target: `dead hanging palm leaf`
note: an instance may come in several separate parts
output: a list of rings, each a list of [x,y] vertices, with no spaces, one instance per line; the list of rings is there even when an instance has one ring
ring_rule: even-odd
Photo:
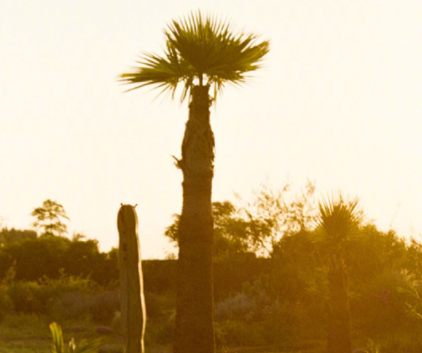
[[[181,97],[182,102],[190,93],[196,81],[201,86],[205,84],[213,86],[215,96],[222,91],[226,83],[237,85],[243,84],[247,78],[246,74],[259,69],[263,58],[269,52],[269,41],[257,42],[257,36],[252,34],[232,34],[230,23],[220,21],[210,16],[205,17],[198,11],[179,21],[173,21],[164,32],[166,39],[166,48],[164,57],[148,53],[143,55],[134,72],[121,74],[122,82],[137,85],[131,90],[150,85],[154,86],[164,92],[170,92],[173,99],[179,83],[183,83],[183,89]]]

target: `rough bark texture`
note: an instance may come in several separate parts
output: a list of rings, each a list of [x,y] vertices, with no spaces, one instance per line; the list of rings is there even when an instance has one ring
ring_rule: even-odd
[[[182,145],[182,158],[177,164],[183,173],[183,204],[179,227],[178,291],[177,296],[177,309],[174,346],[174,353],[215,353],[215,348],[213,324],[213,290],[212,267],[213,237],[213,222],[211,210],[211,201],[214,153],[214,138],[210,123],[210,108],[209,86],[194,86],[192,93],[192,97],[189,109],[189,116]]]
[[[332,254],[328,277],[329,281],[329,300],[328,325],[328,342],[327,353],[352,353],[350,333],[350,312],[345,271],[344,270],[344,264],[341,256]]]
[[[122,327],[126,341],[125,344],[125,353],[144,353],[144,336],[146,320],[146,313],[143,288],[143,280],[138,232],[138,222],[135,207],[130,205],[122,205],[118,213],[119,248],[119,252],[121,300],[121,309]]]

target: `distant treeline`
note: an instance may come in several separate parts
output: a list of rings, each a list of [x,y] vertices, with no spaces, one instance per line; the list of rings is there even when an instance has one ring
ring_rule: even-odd
[[[13,271],[14,281],[36,281],[46,277],[50,279],[60,278],[63,274],[79,277],[88,277],[102,287],[117,286],[119,279],[118,250],[113,248],[108,252],[99,252],[98,241],[76,237],[71,240],[65,237],[48,235],[37,237],[35,232],[24,230],[10,230],[4,229],[0,234],[6,234],[11,233],[15,235],[14,241],[5,241],[0,248],[0,280],[5,277],[8,272]],[[257,259],[253,253],[236,254],[228,261],[220,261],[215,264],[216,299],[226,296],[242,289],[242,284],[247,281],[257,279],[268,270],[269,263],[267,259]],[[147,291],[156,293],[175,292],[177,260],[143,260],[144,283]]]
[[[17,235],[13,241],[3,241],[0,246],[0,282],[12,269],[15,281],[36,281],[44,277],[52,279],[58,278],[64,273],[69,276],[88,277],[101,286],[117,285],[119,279],[118,250],[114,248],[107,252],[99,252],[98,241],[75,236],[72,240],[65,237],[46,235],[37,237],[35,232],[24,230],[2,230],[0,234],[0,239],[5,239],[4,234],[11,233]],[[325,283],[324,277],[327,267],[324,244],[319,244],[312,241],[311,233],[304,231],[291,235],[286,235],[275,247],[270,257],[264,258],[257,258],[254,253],[245,252],[233,254],[229,257],[216,259],[214,267],[215,297],[217,301],[231,294],[241,291],[244,283],[266,278],[272,286],[292,297],[299,297],[310,291],[309,286],[319,287]],[[361,230],[361,236],[348,244],[345,253],[345,264],[352,289],[374,280],[385,273],[395,273],[399,276],[405,274],[416,279],[422,278],[422,245],[414,240],[408,244],[393,232],[382,232],[370,225]],[[159,293],[175,290],[177,260],[144,260],[143,267],[146,290]]]
[[[101,285],[106,285],[118,279],[118,265],[117,250],[113,249],[107,253],[99,252],[98,241],[75,236],[72,240],[62,236],[46,235],[37,237],[35,231],[35,238],[30,231],[21,231],[13,230],[13,233],[19,235],[11,241],[3,241],[0,250],[0,278],[4,277],[7,271],[11,268],[14,272],[14,280],[21,281],[35,281],[45,276],[51,279],[59,278],[64,271],[67,275],[87,277],[88,275],[94,281]],[[10,232],[10,230],[3,230],[0,234]],[[24,238],[23,234],[30,235]]]
[[[241,345],[277,344],[291,340],[299,342],[305,337],[325,337],[324,331],[327,324],[328,277],[329,261],[327,244],[315,241],[315,231],[307,231],[303,229],[283,236],[274,246],[269,256],[261,258],[248,251],[232,253],[226,256],[216,256],[214,263],[214,289],[216,325],[219,329],[217,338],[229,345]],[[0,248],[0,283],[6,284],[3,288],[3,303],[12,300],[15,311],[52,310],[71,308],[70,316],[89,311],[93,317],[111,319],[118,308],[118,289],[119,273],[117,248],[105,253],[99,251],[97,241],[75,236],[72,240],[61,236],[46,235],[35,237],[31,235],[11,241],[2,241]],[[359,233],[344,245],[344,266],[347,277],[347,287],[350,303],[352,334],[364,337],[375,337],[379,335],[414,335],[422,329],[422,244],[414,240],[407,242],[396,235],[393,231],[382,232],[372,225],[367,225],[359,229]],[[177,260],[145,260],[143,266],[148,315],[150,319],[161,319],[166,323],[163,328],[161,343],[165,342],[164,337],[170,337],[174,305],[177,270]],[[82,299],[77,292],[85,292],[78,287],[88,286],[97,286],[95,297]],[[53,294],[48,292],[46,283],[51,283],[50,287],[58,288]],[[67,295],[60,286],[69,286]],[[59,304],[70,299],[73,304]],[[77,280],[72,282],[69,276],[74,276]]]

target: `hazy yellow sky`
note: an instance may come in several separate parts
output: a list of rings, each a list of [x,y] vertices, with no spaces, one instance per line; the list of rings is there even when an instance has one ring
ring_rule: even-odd
[[[228,87],[219,99],[217,109],[212,109],[212,122],[216,140],[216,168],[213,197],[215,201],[234,200],[234,191],[248,199],[251,189],[268,180],[276,188],[288,180],[300,187],[308,178],[315,181],[320,194],[338,190],[360,197],[367,214],[382,229],[394,228],[403,236],[418,236],[422,231],[422,1],[279,0],[243,1],[211,0],[148,1],[132,0],[113,1],[101,0],[2,0],[0,6],[0,216],[8,227],[30,228],[30,211],[49,198],[62,203],[70,218],[70,233],[81,232],[100,241],[102,251],[118,244],[116,218],[120,203],[137,204],[143,258],[161,258],[172,249],[162,235],[173,213],[180,213],[182,175],[174,166],[172,155],[179,156],[188,107],[164,98],[155,99],[157,93],[141,90],[123,94],[126,88],[117,83],[118,75],[129,70],[143,51],[161,53],[164,43],[162,30],[170,21],[197,9],[215,13],[231,20],[236,28],[260,34],[271,41],[271,51],[263,69],[255,75],[250,84],[241,88]]]

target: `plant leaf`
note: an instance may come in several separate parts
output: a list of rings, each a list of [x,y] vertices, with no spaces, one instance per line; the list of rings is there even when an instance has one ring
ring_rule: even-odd
[[[142,56],[138,66],[130,73],[121,74],[122,81],[128,84],[136,84],[131,90],[151,85],[163,92],[170,91],[173,98],[178,84],[183,82],[182,101],[189,95],[192,88],[197,80],[201,86],[206,78],[206,84],[213,85],[215,94],[221,92],[227,82],[236,85],[244,84],[248,73],[260,69],[263,57],[269,52],[269,41],[257,42],[257,36],[243,33],[233,34],[230,23],[221,21],[211,16],[202,16],[202,12],[198,11],[179,21],[173,21],[164,32],[166,39],[166,49],[163,57],[148,53]]]
[[[56,323],[54,322],[49,325],[52,336],[53,342],[53,353],[64,353],[63,336],[61,327]]]

